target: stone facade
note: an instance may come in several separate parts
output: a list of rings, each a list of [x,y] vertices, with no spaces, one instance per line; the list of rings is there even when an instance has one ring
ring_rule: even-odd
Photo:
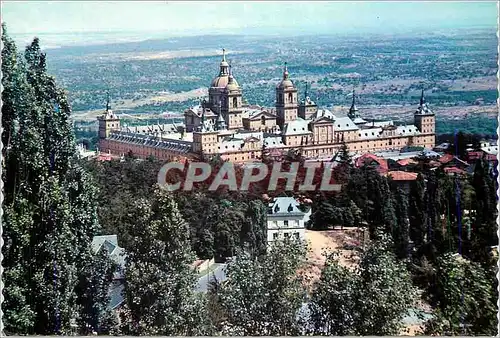
[[[305,213],[298,208],[299,204],[293,197],[278,197],[271,204],[270,202],[267,217],[267,239],[268,243],[286,238],[301,240],[305,240],[305,236],[306,224],[309,220],[311,213],[310,209]]]
[[[111,110],[108,103],[106,111],[99,118],[99,147],[101,151],[121,155],[130,151],[140,157],[154,156],[163,160],[170,160],[181,157],[198,158],[217,155],[223,159],[235,162],[257,161],[261,156],[263,149],[286,153],[290,149],[300,148],[306,158],[326,158],[335,154],[344,142],[352,153],[364,153],[376,151],[401,149],[406,146],[420,146],[431,149],[435,144],[435,116],[426,103],[423,90],[418,108],[414,111],[414,125],[396,125],[391,121],[365,121],[356,106],[354,93],[351,107],[346,114],[334,114],[326,109],[318,109],[317,105],[306,94],[304,100],[299,102],[296,88],[285,64],[282,80],[276,85],[276,101],[274,109],[255,108],[243,105],[243,91],[236,80],[223,52],[218,76],[211,82],[208,101],[203,101],[199,106],[186,109],[184,126],[155,126],[128,128],[120,126],[120,120]]]

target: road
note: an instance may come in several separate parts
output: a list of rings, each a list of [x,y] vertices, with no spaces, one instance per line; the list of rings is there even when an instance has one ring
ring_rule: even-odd
[[[196,291],[200,292],[204,292],[208,291],[208,286],[210,282],[216,280],[219,282],[223,281],[226,279],[225,268],[226,264],[223,264],[219,265],[212,271],[203,276],[199,279],[196,287]]]

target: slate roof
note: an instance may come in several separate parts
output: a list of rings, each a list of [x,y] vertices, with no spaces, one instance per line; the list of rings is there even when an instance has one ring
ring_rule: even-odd
[[[401,136],[408,136],[420,134],[420,132],[416,126],[414,125],[408,125],[404,126],[397,126],[396,131],[396,135]]]
[[[203,112],[203,107],[200,105],[192,107],[191,107],[185,111],[185,115],[187,113],[191,113],[196,115],[199,117],[201,117]],[[218,115],[208,108],[205,108],[205,116],[206,118],[215,117]]]
[[[306,214],[299,209],[298,210],[299,203],[292,197],[276,197],[273,202],[268,204],[268,217],[279,216],[303,216]]]
[[[324,117],[334,120],[337,118],[330,110],[326,109],[318,109],[315,113],[311,115],[310,119],[314,121],[317,120],[318,120]]]
[[[113,277],[114,281],[110,286],[108,293],[110,300],[108,304],[108,309],[115,309],[124,302],[123,290],[124,290],[124,280],[125,259],[126,257],[124,249],[118,246],[117,235],[105,235],[101,236],[94,236],[92,242],[92,247],[95,253],[101,250],[106,249],[110,258],[117,264],[117,272],[116,270]]]
[[[338,131],[342,131],[359,130],[359,127],[348,117],[338,117],[335,119],[334,126],[334,130]]]
[[[277,136],[275,137],[265,137],[264,140],[264,144],[266,148],[274,148],[283,147],[284,145],[281,136]]]
[[[138,145],[142,145],[151,147],[155,147],[161,149],[167,149],[174,150],[181,153],[190,153],[192,146],[192,142],[181,140],[168,139],[150,135],[142,135],[137,133],[133,133],[122,131],[114,131],[110,133],[109,139],[114,140],[120,142]]]
[[[488,154],[495,155],[499,154],[498,153],[498,146],[489,146],[485,147],[482,147],[481,150]]]
[[[291,121],[286,124],[284,130],[283,135],[289,136],[292,135],[298,135],[311,134],[312,132],[310,131],[308,126],[310,121],[302,119],[303,118],[298,118],[295,120]]]

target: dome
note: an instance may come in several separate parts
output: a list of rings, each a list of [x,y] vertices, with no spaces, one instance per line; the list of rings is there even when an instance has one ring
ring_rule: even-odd
[[[278,85],[278,88],[282,89],[286,88],[290,88],[294,86],[292,81],[288,79],[286,79],[282,80]]]
[[[281,82],[277,85],[277,88],[281,89],[292,88],[294,87],[293,82],[289,79],[289,75],[287,67],[287,63],[285,61],[285,65],[283,74],[283,78]]]
[[[228,76],[226,75],[222,75],[214,78],[211,83],[211,87],[215,87],[224,88],[227,86],[228,82]]]
[[[232,74],[232,68],[230,64],[229,69],[229,71],[228,82],[226,86],[226,90],[231,91],[239,90],[239,86]]]
[[[230,91],[239,90],[239,87],[235,80],[234,80],[230,82],[229,82],[226,87],[226,89]]]
[[[225,53],[225,49],[223,49],[223,55],[222,59],[220,63],[220,70],[218,76],[213,79],[211,83],[211,87],[222,88],[226,88],[230,81],[229,80],[230,72],[229,70],[230,66],[226,60]],[[237,81],[233,78],[233,82],[234,82],[237,87],[238,85]]]

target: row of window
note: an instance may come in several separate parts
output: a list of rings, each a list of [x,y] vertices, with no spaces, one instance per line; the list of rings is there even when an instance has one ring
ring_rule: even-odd
[[[296,240],[300,239],[300,234],[297,232],[283,232],[284,238],[290,238],[292,235]],[[273,240],[278,240],[279,238],[279,232],[275,232],[274,234],[273,232]]]

